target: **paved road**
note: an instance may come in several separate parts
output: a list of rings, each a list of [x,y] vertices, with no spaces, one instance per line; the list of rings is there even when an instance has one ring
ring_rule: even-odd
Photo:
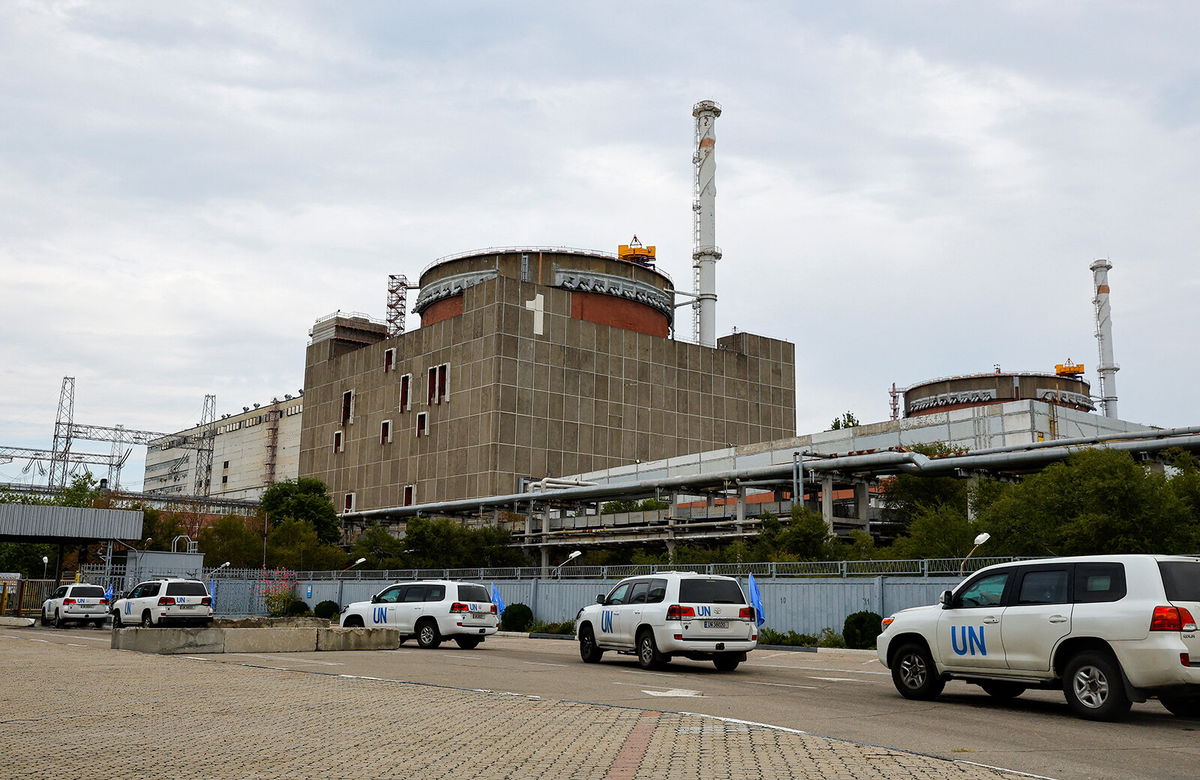
[[[952,682],[937,702],[911,702],[896,695],[887,673],[872,656],[844,653],[804,653],[758,650],[734,673],[719,673],[709,664],[681,660],[661,671],[641,671],[631,657],[607,654],[600,665],[581,664],[574,642],[494,637],[475,650],[464,651],[449,643],[435,651],[422,651],[409,644],[394,652],[228,655],[206,656],[212,661],[310,672],[426,682],[648,709],[701,713],[786,727],[812,733],[965,760],[1059,778],[1195,777],[1200,753],[1200,722],[1176,719],[1155,702],[1136,705],[1129,721],[1115,724],[1091,723],[1069,716],[1061,693],[1033,691],[1011,702],[994,702],[976,687]],[[104,631],[28,629],[52,641],[104,647]]]

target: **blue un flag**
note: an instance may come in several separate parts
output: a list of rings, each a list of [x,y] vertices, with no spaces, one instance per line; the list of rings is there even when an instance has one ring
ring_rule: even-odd
[[[498,613],[502,614],[506,606],[504,601],[500,594],[496,584],[493,582],[491,586],[491,596],[492,602],[496,605]]]
[[[756,612],[756,625],[760,627],[766,622],[761,596],[757,583],[751,572],[748,577],[750,602]]]

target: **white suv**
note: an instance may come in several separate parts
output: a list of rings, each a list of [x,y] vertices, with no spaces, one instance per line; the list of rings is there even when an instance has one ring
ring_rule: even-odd
[[[877,646],[880,660],[891,669],[896,689],[906,698],[928,700],[938,696],[949,678],[977,684],[993,697],[1012,698],[1029,688],[1061,688],[1072,711],[1084,718],[1110,721],[1124,716],[1133,702],[1156,696],[1169,711],[1182,717],[1200,717],[1200,644],[1195,617],[1200,615],[1200,558],[1150,555],[1114,555],[1061,558],[1009,563],[984,568],[951,591],[944,591],[937,605],[904,610],[884,619]]]
[[[95,626],[100,627],[106,622],[109,608],[104,589],[97,585],[83,584],[62,585],[43,603],[41,615],[41,625],[47,625],[51,623],[56,627],[64,627],[69,620],[84,623],[92,620]]]
[[[130,624],[137,624],[145,628],[172,625],[208,626],[213,620],[212,600],[204,583],[196,580],[170,578],[139,583],[129,593],[113,602],[112,609],[115,629]]]
[[[596,603],[582,608],[576,618],[576,630],[582,661],[597,663],[607,649],[623,654],[636,654],[639,665],[645,668],[655,668],[670,661],[675,654],[694,660],[711,660],[719,671],[733,671],[756,646],[757,632],[754,608],[749,605],[737,581],[733,578],[684,572],[659,572],[652,575],[628,578],[619,582],[607,595],[601,594]]]
[[[498,612],[486,587],[481,584],[441,580],[392,584],[368,601],[352,603],[344,607],[340,621],[341,627],[397,627],[400,631],[402,643],[414,635],[421,648],[430,649],[437,648],[444,638],[452,638],[461,649],[473,649],[497,630]]]

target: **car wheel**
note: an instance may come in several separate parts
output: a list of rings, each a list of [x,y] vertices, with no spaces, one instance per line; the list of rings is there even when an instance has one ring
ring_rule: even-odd
[[[114,610],[111,615],[112,616],[113,626],[114,629],[121,628],[123,624],[120,615],[120,611]]]
[[[105,619],[97,619],[93,621],[94,627],[98,629],[102,629],[106,621]]]
[[[1200,697],[1192,696],[1182,696],[1160,695],[1159,699],[1163,706],[1176,716],[1184,718],[1200,718]]]
[[[927,648],[920,644],[912,643],[904,646],[898,651],[892,663],[892,677],[895,687],[903,697],[915,700],[931,700],[937,697],[944,688],[945,683],[939,675],[933,660]]]
[[[579,637],[579,646],[580,656],[583,661],[587,663],[596,663],[600,661],[604,651],[599,648],[596,643],[593,630],[589,626],[585,626],[581,631]]]
[[[644,669],[653,669],[661,667],[664,662],[664,657],[659,653],[652,630],[645,629],[638,635],[637,652],[638,665]]]
[[[460,649],[476,649],[482,640],[478,637],[460,636],[453,639]]]
[[[441,638],[436,622],[430,619],[426,619],[417,625],[417,632],[416,636],[419,647],[423,649],[435,649],[440,646]]]
[[[724,672],[734,671],[740,663],[740,659],[727,656],[718,656],[713,658],[714,667],[719,671]]]
[[[50,625],[50,620],[46,612],[44,607],[40,617],[40,625],[45,626]]]
[[[1086,719],[1108,721],[1120,719],[1131,709],[1131,702],[1126,692],[1118,663],[1108,653],[1089,651],[1077,655],[1067,664],[1063,681],[1064,692],[1068,705],[1075,714]]]
[[[986,693],[995,698],[1004,700],[1016,698],[1027,690],[1027,686],[1016,683],[993,681],[980,683],[980,686]]]
[[[360,628],[364,627],[363,617],[353,615],[346,618],[342,625],[345,628]]]
[[[65,628],[65,623],[60,614],[60,610],[56,609],[54,615],[53,624],[55,628]]]
[[[147,610],[143,612],[140,623],[140,626],[144,628],[150,628],[154,627],[154,625],[150,611]]]

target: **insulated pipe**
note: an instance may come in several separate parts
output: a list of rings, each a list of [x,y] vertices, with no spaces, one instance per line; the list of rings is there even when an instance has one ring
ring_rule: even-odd
[[[1136,439],[1145,439],[1149,440],[1184,435],[1200,433],[1200,426],[1190,426],[1177,428],[1148,430],[1136,432],[1130,432],[1091,437],[1079,437],[1058,439],[1014,446],[990,448],[972,451],[965,454],[974,455],[980,455],[1001,452],[1010,452],[1023,449],[1031,449],[1092,443],[1101,443],[1110,441]]]

